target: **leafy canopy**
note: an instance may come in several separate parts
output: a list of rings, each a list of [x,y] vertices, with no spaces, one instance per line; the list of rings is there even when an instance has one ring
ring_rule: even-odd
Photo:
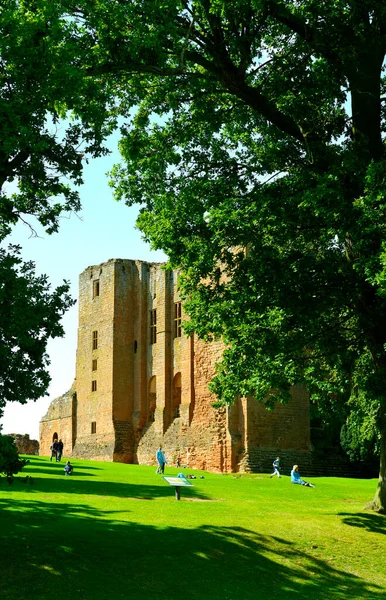
[[[386,509],[386,376],[385,217],[384,77],[383,66],[386,48],[386,5],[375,0],[301,0],[295,3],[289,0],[80,0],[75,4],[58,1],[52,9],[59,24],[60,43],[53,46],[68,67],[64,68],[72,91],[63,90],[63,103],[88,124],[91,137],[118,112],[125,117],[121,146],[124,164],[113,169],[112,180],[117,198],[143,205],[138,224],[154,248],[161,248],[170,256],[170,266],[182,268],[181,287],[189,320],[185,329],[204,338],[222,337],[227,348],[212,387],[221,400],[230,403],[236,394],[255,394],[261,401],[287,400],[292,383],[304,381],[317,403],[348,401],[352,391],[359,388],[361,396],[377,400],[374,421],[383,436],[379,503]],[[57,19],[55,10],[68,10],[70,17]],[[15,7],[36,6],[44,12],[41,3],[18,3]],[[95,100],[100,120],[91,118]],[[74,173],[74,154],[69,155],[70,173]],[[56,72],[46,68],[45,78]]]
[[[185,327],[206,339],[222,336],[227,348],[212,387],[220,399],[230,402],[236,394],[254,394],[270,403],[275,398],[287,401],[291,384],[304,380],[317,402],[346,401],[356,385],[384,402],[386,319],[384,283],[385,273],[385,214],[384,111],[380,101],[384,85],[382,68],[386,46],[386,9],[377,2],[320,2],[305,0],[300,2],[199,0],[191,2],[170,0],[162,2],[108,2],[82,2],[77,5],[95,52],[84,69],[96,77],[107,73],[127,122],[122,131],[121,151],[125,164],[115,167],[111,176],[117,199],[143,205],[138,224],[154,248],[162,248],[170,258],[170,266],[182,268],[181,287],[189,320]]]
[[[34,215],[50,233],[58,230],[58,219],[62,212],[80,210],[79,194],[74,188],[82,183],[82,159],[107,153],[102,143],[111,128],[105,90],[102,82],[84,77],[80,69],[82,58],[81,44],[77,49],[79,33],[75,20],[69,17],[64,3],[35,0],[4,0],[1,7],[0,36],[0,121],[3,125],[0,143],[0,237],[4,237],[18,220]]]
[[[4,245],[0,250],[0,416],[6,401],[18,401],[23,403],[28,399],[37,399],[46,392],[49,381],[46,347],[49,338],[64,335],[60,320],[63,314],[73,303],[68,294],[69,285],[65,283],[52,292],[46,276],[36,277],[33,263],[22,263],[18,247],[5,248],[7,236],[18,221],[25,221],[33,230],[36,218],[48,233],[57,232],[61,214],[80,210],[79,194],[76,187],[82,184],[82,160],[106,154],[103,143],[115,122],[114,112],[101,76],[97,79],[86,77],[80,68],[89,49],[82,46],[81,33],[76,18],[69,16],[67,2],[48,2],[40,0],[3,0],[0,9],[0,117],[2,135],[0,141],[0,241]]]

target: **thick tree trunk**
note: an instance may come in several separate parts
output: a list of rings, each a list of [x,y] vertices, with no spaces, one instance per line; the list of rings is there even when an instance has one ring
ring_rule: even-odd
[[[385,52],[383,40],[375,38],[367,40],[362,47],[357,49],[359,58],[355,62],[355,69],[351,71],[348,77],[350,83],[352,116],[352,133],[359,157],[363,156],[364,160],[379,160],[384,157],[384,149],[381,128],[381,76]]]
[[[371,502],[366,505],[366,509],[374,510],[383,514],[386,514],[386,427],[383,425],[381,432],[381,443],[380,466],[379,478],[378,485],[374,498]]]

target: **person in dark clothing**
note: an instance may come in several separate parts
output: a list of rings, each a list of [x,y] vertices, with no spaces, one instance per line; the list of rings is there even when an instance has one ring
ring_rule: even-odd
[[[58,442],[58,441],[56,438],[53,442],[53,443],[50,448],[51,452],[50,460],[51,462],[54,457],[57,463]]]
[[[57,445],[57,450],[56,461],[59,462],[61,461],[61,459],[63,451],[63,443],[61,439],[59,439],[59,441]]]

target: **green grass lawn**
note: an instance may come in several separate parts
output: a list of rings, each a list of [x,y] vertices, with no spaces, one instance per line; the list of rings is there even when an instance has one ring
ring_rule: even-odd
[[[205,478],[193,480],[194,487],[181,490],[181,501],[175,501],[174,490],[150,467],[74,460],[75,470],[73,477],[64,477],[63,463],[51,463],[44,457],[30,457],[30,463],[22,472],[33,477],[33,485],[16,478],[12,486],[0,478],[0,599],[5,600],[113,600],[124,598],[179,600],[291,600],[386,599],[386,517],[364,511],[363,506],[374,494],[377,481],[329,478],[315,478],[315,489],[292,485],[287,477],[269,479],[268,475],[233,476],[204,473]],[[168,468],[165,475],[175,475],[178,469]]]

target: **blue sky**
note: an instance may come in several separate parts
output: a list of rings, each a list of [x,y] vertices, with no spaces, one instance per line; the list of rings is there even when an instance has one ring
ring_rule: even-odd
[[[53,287],[59,285],[65,279],[70,281],[72,297],[78,298],[78,276],[88,266],[104,262],[111,258],[137,259],[158,262],[164,261],[166,256],[160,251],[151,251],[149,246],[141,238],[141,233],[135,229],[135,222],[138,211],[138,207],[128,207],[114,200],[106,173],[120,158],[117,146],[118,137],[114,135],[109,144],[112,152],[109,156],[94,160],[85,166],[84,177],[85,184],[79,189],[83,208],[78,216],[73,214],[68,218],[62,218],[59,233],[50,236],[37,227],[39,237],[32,238],[29,228],[22,224],[18,225],[11,236],[5,241],[21,244],[23,259],[35,261],[37,272],[47,274]],[[76,304],[64,317],[65,337],[49,341],[48,352],[51,361],[50,372],[52,379],[48,396],[27,404],[9,403],[0,422],[3,427],[3,433],[28,433],[32,439],[38,439],[40,419],[46,412],[51,400],[64,393],[70,388],[75,376],[75,363],[77,331],[78,308]]]

